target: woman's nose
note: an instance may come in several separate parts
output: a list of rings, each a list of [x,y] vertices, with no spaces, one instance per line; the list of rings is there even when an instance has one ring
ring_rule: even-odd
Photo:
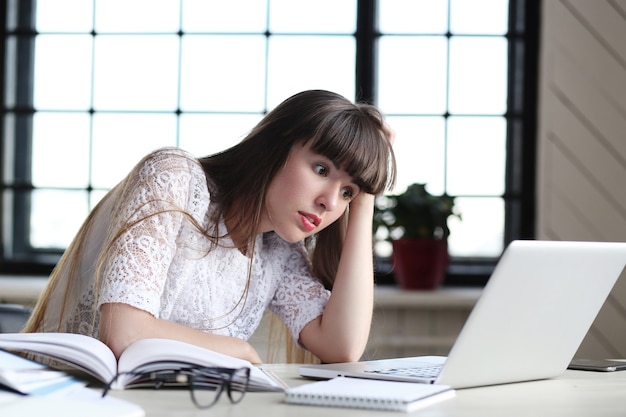
[[[336,209],[338,204],[339,196],[339,190],[334,187],[330,187],[319,195],[317,203],[322,206],[325,211],[332,211]]]

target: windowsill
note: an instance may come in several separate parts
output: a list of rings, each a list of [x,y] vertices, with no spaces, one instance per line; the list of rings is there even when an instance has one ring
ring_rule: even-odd
[[[482,288],[474,287],[442,287],[438,289],[430,291],[415,291],[403,290],[395,286],[377,286],[375,292],[375,307],[407,307],[430,308],[472,308],[482,293]]]
[[[39,297],[48,281],[48,276],[0,276],[0,302],[7,303],[12,303],[28,305],[34,305]]]
[[[407,291],[394,286],[377,286],[375,292],[375,304],[379,307],[427,307],[450,308],[472,307],[480,296],[483,288],[465,287],[445,287],[432,291]],[[35,276],[0,276],[0,302],[33,305],[43,290],[49,277]]]

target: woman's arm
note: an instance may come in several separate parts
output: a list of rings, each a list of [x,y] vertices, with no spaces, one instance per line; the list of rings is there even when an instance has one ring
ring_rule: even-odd
[[[300,333],[300,343],[324,362],[346,362],[359,360],[368,340],[373,308],[373,290],[372,221],[374,205],[374,196],[362,192],[351,202],[348,223],[348,227],[333,289],[329,300],[322,315],[306,325]]]
[[[373,311],[374,266],[373,268],[372,227],[375,196],[362,192],[350,203],[347,233],[344,241],[343,248],[332,292],[323,314],[306,325],[300,333],[300,343],[325,363],[358,361],[364,352],[369,336]],[[395,139],[395,131],[384,121],[383,132],[391,147]]]
[[[261,362],[259,356],[249,343],[240,339],[208,334],[170,321],[154,318],[165,286],[169,266],[176,253],[176,240],[185,217],[173,208],[188,209],[206,206],[211,198],[200,193],[206,185],[206,177],[201,168],[190,155],[178,150],[164,149],[151,154],[141,163],[127,180],[133,187],[127,189],[119,203],[121,209],[120,220],[130,223],[143,217],[141,222],[125,229],[123,234],[116,239],[107,258],[102,275],[103,285],[100,295],[102,302],[100,313],[99,338],[111,348],[117,357],[132,343],[144,338],[164,338],[180,340],[257,363]],[[142,308],[135,308],[130,304],[137,304]]]
[[[246,341],[233,337],[209,334],[174,322],[158,319],[144,311],[122,303],[108,303],[102,305],[100,309],[100,316],[99,338],[112,349],[117,359],[130,344],[142,339],[149,338],[164,338],[178,340],[213,350],[225,354],[247,360],[253,363],[262,363],[261,359],[255,349]]]

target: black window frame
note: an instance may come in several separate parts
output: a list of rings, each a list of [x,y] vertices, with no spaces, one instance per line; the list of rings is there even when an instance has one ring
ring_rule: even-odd
[[[27,215],[30,211],[28,194],[34,189],[30,178],[32,137],[34,57],[36,0],[8,0],[0,11],[0,17],[4,23],[0,45],[2,76],[0,91],[3,100],[0,118],[0,128],[3,133],[0,149],[0,160],[5,161],[5,151],[9,145],[15,147],[11,152],[16,156],[11,167],[2,166],[1,175],[0,209],[3,219],[10,215],[11,222],[0,222],[0,274],[48,275],[63,252],[35,250],[28,245],[29,225]],[[507,154],[504,202],[505,206],[505,245],[516,239],[533,239],[535,235],[536,126],[538,79],[540,3],[536,0],[509,0],[509,30],[506,36],[509,46],[508,103],[506,116],[507,122]],[[357,0],[356,58],[356,93],[358,99],[376,103],[376,43],[380,35],[376,29],[376,0]],[[465,286],[481,286],[485,284],[497,260],[489,258],[452,259],[444,285]],[[382,284],[394,282],[385,260],[377,260],[377,281]],[[8,189],[17,195],[22,194],[22,198],[6,199]]]

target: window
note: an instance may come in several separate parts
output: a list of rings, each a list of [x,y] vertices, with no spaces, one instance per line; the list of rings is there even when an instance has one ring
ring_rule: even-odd
[[[51,268],[92,207],[148,151],[164,145],[180,146],[201,157],[236,143],[269,110],[296,91],[315,87],[333,90],[349,98],[371,100],[382,109],[397,132],[396,148],[400,170],[398,190],[413,182],[425,182],[432,193],[454,195],[463,214],[463,222],[451,224],[451,253],[458,268],[493,262],[510,239],[532,236],[532,115],[535,59],[534,6],[520,0],[420,0],[322,0],[314,2],[295,0],[32,0],[8,2],[5,12],[2,171],[2,269],[15,272]]]

